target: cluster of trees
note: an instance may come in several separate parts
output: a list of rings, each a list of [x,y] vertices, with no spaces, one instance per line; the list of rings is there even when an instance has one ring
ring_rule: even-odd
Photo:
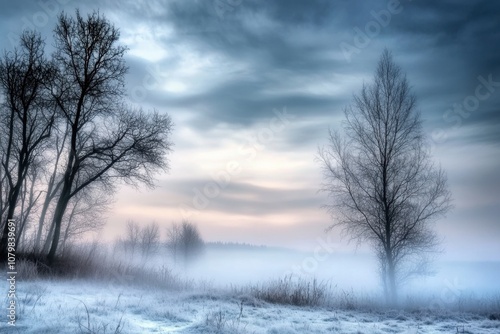
[[[9,238],[8,219],[16,222],[15,242],[17,249],[40,255],[52,263],[63,244],[76,235],[102,226],[102,216],[110,203],[110,196],[120,180],[135,185],[141,183],[152,187],[154,173],[168,168],[167,153],[171,150],[170,136],[172,124],[168,115],[157,112],[146,112],[125,103],[126,98],[124,80],[127,69],[124,59],[126,48],[119,44],[119,31],[103,16],[96,12],[84,17],[77,11],[75,16],[60,14],[54,30],[54,53],[46,56],[44,39],[36,31],[25,31],[20,37],[19,46],[13,50],[4,52],[0,59],[0,257],[5,262]]]
[[[227,250],[238,250],[267,251],[271,249],[273,249],[268,246],[262,245],[256,245],[247,243],[227,242],[218,241],[214,242],[210,242],[206,245],[209,246],[214,249]]]
[[[126,233],[124,237],[119,239],[117,243],[119,247],[133,258],[135,254],[140,253],[144,259],[158,252],[160,240],[160,233],[158,223],[152,223],[148,225],[141,226],[133,221],[128,221],[126,227]]]
[[[167,230],[167,236],[164,242],[161,241],[160,231],[157,222],[142,226],[130,220],[127,224],[126,235],[118,240],[117,245],[128,255],[132,257],[136,254],[140,254],[143,261],[148,259],[150,255],[158,254],[162,244],[164,244],[176,263],[180,263],[186,266],[202,254],[205,249],[205,243],[202,238],[197,227],[193,223],[186,221],[171,224]]]

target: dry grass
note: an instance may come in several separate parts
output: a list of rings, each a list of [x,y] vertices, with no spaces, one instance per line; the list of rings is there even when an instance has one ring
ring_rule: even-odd
[[[301,279],[297,279],[291,276],[288,276],[274,280],[261,284],[253,285],[239,292],[248,292],[253,296],[259,299],[273,304],[277,304],[301,306],[318,306],[323,305],[327,297],[328,293],[331,289],[329,284],[325,282],[320,282],[315,279],[309,280]]]
[[[183,290],[193,288],[194,282],[190,280],[184,279],[174,274],[167,266],[153,267],[155,268],[145,266],[132,261],[128,262],[120,261],[110,258],[107,251],[97,243],[91,244],[77,245],[67,249],[62,256],[57,257],[53,265],[48,266],[43,258],[37,258],[32,256],[19,259],[17,263],[18,277],[23,280],[48,279],[84,279],[104,281],[122,285],[136,285],[150,288],[154,288],[176,290]]]

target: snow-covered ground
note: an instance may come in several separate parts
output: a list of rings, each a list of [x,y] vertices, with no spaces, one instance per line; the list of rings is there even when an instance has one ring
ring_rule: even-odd
[[[278,250],[223,251],[215,249],[207,251],[198,263],[188,267],[177,265],[160,251],[157,255],[146,259],[127,256],[113,250],[107,251],[101,249],[95,254],[96,272],[85,273],[89,279],[42,279],[28,262],[16,283],[16,327],[7,325],[8,284],[0,284],[4,293],[0,333],[41,334],[70,333],[115,334],[124,333],[245,334],[384,333],[483,333],[500,334],[500,263],[455,263],[442,265],[434,278],[418,281],[401,293],[401,307],[397,311],[382,307],[375,265],[369,257],[343,256],[334,253],[330,258],[315,263],[311,254]],[[262,291],[290,273],[301,276],[307,282],[316,277],[325,293],[318,306],[296,306],[272,304],[256,298],[255,289]],[[0,280],[6,282],[5,270],[1,272]],[[84,249],[77,252],[84,258],[88,258]],[[82,277],[79,272],[73,276]]]
[[[248,295],[207,289],[196,292],[168,291],[132,285],[122,285],[112,282],[73,280],[59,281],[39,280],[17,282],[18,306],[16,327],[7,326],[5,319],[0,326],[0,333],[52,334],[59,333],[181,333],[189,334],[208,333],[264,333],[268,334],[323,333],[487,333],[500,334],[500,320],[490,320],[487,314],[479,314],[425,310],[415,311],[373,310],[366,308],[355,310],[344,310],[334,307],[304,307],[273,305],[256,299]]]

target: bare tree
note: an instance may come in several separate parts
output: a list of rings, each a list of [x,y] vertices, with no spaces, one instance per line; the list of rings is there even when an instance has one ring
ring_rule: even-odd
[[[205,248],[205,244],[196,226],[192,223],[188,221],[184,221],[180,224],[172,224],[170,228],[167,231],[167,245],[174,257],[175,262],[176,261],[181,259],[185,266],[197,257],[201,255]]]
[[[167,248],[170,252],[174,260],[174,262],[178,262],[180,258],[181,240],[181,225],[177,223],[172,223],[167,229],[167,239],[166,244]]]
[[[122,246],[124,250],[132,256],[134,255],[135,251],[140,245],[141,233],[139,225],[133,221],[129,220],[126,225],[126,233],[125,238],[120,240],[119,242]]]
[[[153,223],[145,226],[141,226],[133,221],[128,221],[127,226],[126,235],[118,240],[118,246],[122,248],[129,256],[133,257],[136,250],[140,251],[142,258],[142,264],[151,255],[156,254],[159,248],[160,234],[158,223]]]
[[[91,184],[98,184],[110,193],[118,180],[133,184],[142,183],[153,187],[153,173],[168,167],[166,155],[170,150],[171,144],[168,139],[172,125],[169,116],[158,112],[148,113],[125,106],[121,101],[124,97],[124,76],[127,70],[123,58],[126,48],[118,44],[119,32],[108,20],[96,12],[84,19],[77,10],[75,19],[62,13],[55,30],[55,43],[56,51],[53,57],[59,71],[52,88],[53,97],[62,116],[68,126],[67,154],[64,158],[63,179],[53,216],[54,231],[50,250],[47,257],[50,264],[55,259],[64,215],[70,199]]]
[[[406,76],[393,61],[391,53],[385,50],[378,64],[373,83],[364,85],[359,95],[355,95],[353,103],[345,109],[345,121],[343,125],[343,133],[330,131],[329,146],[319,149],[319,159],[323,165],[324,179],[322,190],[327,192],[332,202],[327,207],[335,221],[330,228],[338,226],[353,239],[371,244],[379,260],[382,282],[388,303],[397,303],[397,287],[402,280],[423,267],[427,254],[435,249],[437,238],[431,227],[431,223],[444,216],[451,207],[451,195],[448,189],[445,172],[433,164],[421,125],[420,115],[416,109],[416,98],[411,92]]]
[[[157,223],[152,223],[143,227],[140,234],[140,243],[141,251],[143,259],[145,259],[154,254],[158,252],[160,238],[159,227]]]
[[[1,110],[0,146],[2,151],[1,168],[1,193],[7,196],[1,200],[1,210],[2,236],[0,242],[0,254],[5,254],[7,247],[8,219],[14,219],[14,214],[16,210],[25,179],[35,158],[47,143],[55,120],[55,112],[48,99],[49,92],[46,85],[54,76],[55,70],[49,61],[44,57],[44,42],[38,33],[26,31],[20,37],[20,49],[16,49],[11,53],[6,53],[0,61],[0,88],[5,94],[4,106]]]

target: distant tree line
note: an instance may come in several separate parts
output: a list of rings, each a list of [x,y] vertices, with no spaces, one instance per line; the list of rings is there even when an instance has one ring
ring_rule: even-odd
[[[129,221],[126,228],[126,232],[124,236],[118,239],[117,245],[120,250],[125,252],[129,256],[133,257],[139,254],[144,264],[148,260],[150,256],[155,255],[163,248],[167,250],[175,262],[187,266],[204,253],[206,245],[196,225],[188,221],[184,221],[180,223],[173,223],[167,228],[166,239],[162,242],[158,223],[152,223],[148,225],[140,225],[133,221]]]
[[[231,250],[255,250],[259,251],[276,250],[280,250],[280,249],[267,246],[263,245],[256,245],[247,243],[229,242],[225,242],[217,241],[215,242],[208,242],[207,241],[206,246],[212,249]]]
[[[168,168],[167,154],[171,149],[170,137],[172,122],[168,115],[155,111],[147,112],[127,104],[124,79],[127,72],[124,56],[127,48],[119,44],[119,31],[103,16],[96,12],[84,17],[77,11],[75,16],[60,14],[53,33],[55,51],[47,56],[44,39],[36,31],[24,31],[20,37],[18,48],[4,52],[0,60],[0,260],[5,262],[8,246],[13,246],[13,239],[9,237],[8,220],[15,220],[15,245],[17,250],[37,255],[51,263],[69,240],[85,232],[97,229],[103,225],[103,216],[111,201],[110,196],[120,182],[134,185],[145,184],[152,187],[155,173]]]

